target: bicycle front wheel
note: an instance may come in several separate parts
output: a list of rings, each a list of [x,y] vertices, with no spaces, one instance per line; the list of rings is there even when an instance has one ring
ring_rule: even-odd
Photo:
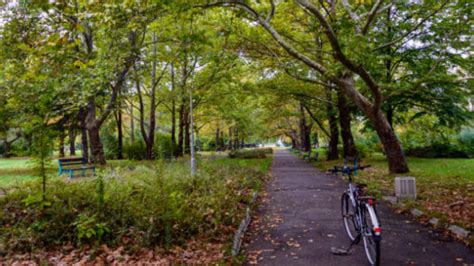
[[[363,222],[364,224],[362,229],[362,233],[365,252],[368,260],[371,265],[380,265],[380,235],[376,235],[373,230],[374,226],[373,218],[377,219],[378,224],[378,219],[376,216],[375,209],[373,209],[375,216],[374,218],[371,217],[367,208],[363,208]]]
[[[341,208],[343,220],[343,224],[346,232],[351,241],[353,241],[357,235],[358,229],[357,231],[358,226],[357,228],[355,209],[351,201],[349,194],[346,192],[342,194],[341,203]]]

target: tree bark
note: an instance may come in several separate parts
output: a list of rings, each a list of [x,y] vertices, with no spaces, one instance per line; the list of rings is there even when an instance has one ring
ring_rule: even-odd
[[[123,136],[122,117],[122,113],[120,107],[119,107],[117,111],[117,118],[116,116],[118,138],[117,153],[117,159],[121,160],[122,158],[123,160]]]
[[[86,114],[84,109],[82,107],[79,112],[79,117],[81,133],[81,140],[82,152],[82,156],[85,162],[89,162],[90,161],[89,154],[89,149],[86,122]]]
[[[76,154],[75,143],[76,145],[76,133],[75,124],[71,124],[69,128],[69,146],[70,156],[75,156]]]
[[[64,129],[61,129],[61,132],[59,138],[59,156],[60,158],[64,158],[65,156],[65,134]]]
[[[178,135],[177,156],[182,156],[183,154],[183,150],[184,138],[183,140],[184,134],[184,108],[185,108],[183,103],[180,104],[179,112],[179,116]]]
[[[101,140],[99,130],[100,132],[100,128],[96,126],[88,126],[88,131],[91,149],[91,160],[94,164],[95,163],[102,165],[106,165],[106,161]]]
[[[4,156],[5,158],[9,158],[11,155],[10,153],[11,147],[10,143],[11,144],[7,139],[7,137],[5,137],[4,140],[3,144],[4,152]]]
[[[355,97],[354,103],[362,110],[363,110],[367,117],[374,127],[383,146],[389,165],[389,171],[392,173],[405,173],[409,171],[408,165],[401,145],[394,131],[390,125],[386,117],[380,108],[377,108],[360,98]],[[344,81],[344,85],[352,88],[345,88],[346,92],[356,91],[352,77],[351,77]]]
[[[176,151],[176,145],[177,147],[176,138],[176,105],[174,100],[172,101],[171,116],[171,139],[173,150],[175,157],[177,156]]]
[[[303,104],[300,102],[299,110],[300,112],[300,123],[299,127],[300,131],[300,136],[301,150],[305,152],[309,152],[311,149],[311,144],[310,135],[311,127],[307,124],[305,112]]]
[[[337,92],[338,99],[339,119],[341,133],[340,131],[343,143],[343,153],[344,157],[357,157],[358,155],[357,148],[356,148],[353,136],[351,129],[351,118],[350,109],[348,105],[348,102],[345,95],[339,90]]]
[[[215,150],[218,151],[219,149],[219,145],[220,131],[219,127],[216,128],[215,141]]]
[[[334,110],[332,97],[332,93],[330,88],[326,88],[326,97],[327,101],[326,106],[326,110],[329,124],[330,132],[329,131],[330,135],[329,141],[328,148],[327,160],[334,160],[338,159],[338,150],[337,148],[339,140],[339,130],[337,124],[336,111]]]
[[[130,105],[130,140],[132,144],[135,142],[135,126],[133,110],[133,105]]]
[[[239,147],[239,133],[238,128],[235,128],[234,131],[234,139],[233,144],[234,146],[233,145],[234,150],[237,150]]]
[[[229,150],[234,150],[233,139],[233,128],[231,127],[229,127],[229,137],[228,144]]]
[[[100,136],[100,128],[101,124],[96,118],[96,103],[92,98],[89,102],[87,107],[86,126],[88,133],[90,145],[91,153],[91,161],[98,164],[102,165],[106,165],[105,153],[104,155],[103,147]]]
[[[185,136],[184,134],[185,149],[184,147],[185,154],[190,154],[190,149],[191,151],[190,144],[191,146],[190,141],[190,113],[188,109],[188,108],[185,107],[184,122],[184,128],[185,130],[184,132]]]

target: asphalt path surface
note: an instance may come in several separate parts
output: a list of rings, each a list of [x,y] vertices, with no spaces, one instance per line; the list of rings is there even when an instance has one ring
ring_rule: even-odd
[[[273,179],[269,183],[257,210],[245,240],[244,251],[247,257],[247,264],[270,265],[368,265],[362,241],[355,247],[350,255],[344,256],[332,255],[331,247],[348,247],[350,242],[344,231],[340,209],[340,198],[347,185],[342,179],[322,172],[286,150],[277,150],[274,155],[272,170]],[[463,244],[445,235],[431,227],[423,225],[413,220],[409,216],[397,213],[384,202],[378,202],[378,211],[382,226],[381,265],[474,265],[474,251]]]

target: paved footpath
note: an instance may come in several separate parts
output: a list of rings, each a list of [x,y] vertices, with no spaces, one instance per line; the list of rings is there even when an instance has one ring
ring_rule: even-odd
[[[330,247],[348,247],[349,241],[344,231],[340,211],[340,195],[347,185],[340,178],[323,173],[304,161],[285,150],[279,150],[275,152],[272,168],[273,180],[268,184],[267,193],[257,211],[246,239],[245,250],[247,257],[247,264],[272,265],[368,265],[365,255],[362,242],[353,249],[353,253],[348,256],[340,256],[332,255]],[[434,231],[429,227],[421,225],[404,215],[395,213],[384,203],[379,203],[379,214],[382,224],[382,250],[381,265],[474,265],[474,251],[462,244]]]

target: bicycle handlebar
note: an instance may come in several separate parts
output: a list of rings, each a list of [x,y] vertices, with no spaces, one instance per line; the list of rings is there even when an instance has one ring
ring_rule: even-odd
[[[362,166],[360,165],[356,167],[340,166],[334,166],[334,168],[328,170],[328,172],[335,173],[339,172],[344,173],[351,173],[357,170],[363,170],[372,166],[370,165],[366,165]]]

